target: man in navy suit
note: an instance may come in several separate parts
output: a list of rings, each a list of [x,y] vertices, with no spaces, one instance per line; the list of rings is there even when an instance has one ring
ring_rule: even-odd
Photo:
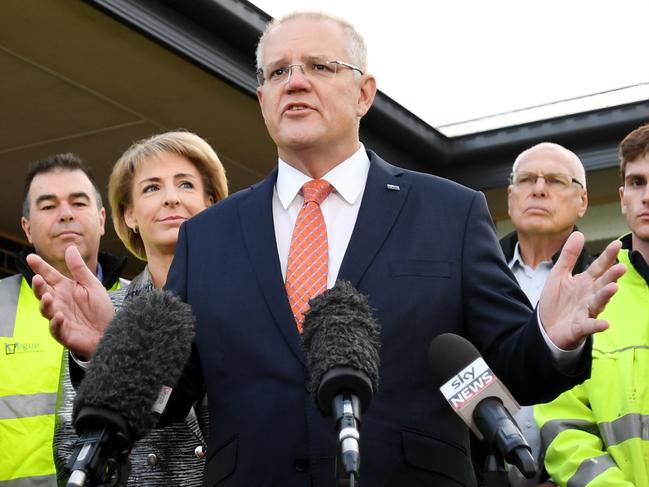
[[[207,386],[210,411],[210,432],[205,475],[206,486],[334,486],[335,431],[331,419],[323,417],[309,396],[304,352],[285,286],[293,229],[303,203],[301,185],[313,179],[325,179],[334,189],[320,205],[328,238],[328,288],[338,279],[347,279],[368,297],[381,325],[380,388],[363,419],[361,481],[364,486],[443,486],[476,485],[469,454],[469,431],[448,406],[434,384],[426,355],[431,340],[444,331],[460,334],[471,340],[521,403],[545,402],[588,376],[590,364],[589,334],[605,329],[607,323],[595,319],[615,290],[624,267],[614,264],[619,245],[612,243],[586,273],[573,277],[570,272],[584,242],[581,234],[572,235],[552,272],[537,311],[533,313],[509,271],[498,246],[484,196],[452,182],[392,166],[359,143],[359,122],[369,109],[376,92],[375,78],[367,73],[365,44],[353,27],[343,21],[318,14],[299,13],[268,25],[257,51],[259,87],[257,93],[265,123],[278,148],[278,167],[263,181],[226,199],[183,225],[166,287],[192,305],[196,318],[196,360],[187,369],[168,415],[182,416],[204,382]],[[93,283],[71,248],[66,256],[77,283],[63,282],[33,257],[30,262],[42,274],[33,281],[54,336],[64,337],[71,349],[89,357],[95,345],[84,339],[86,326],[107,323],[113,312],[96,302],[71,302],[71,289],[79,285],[92,293]],[[403,72],[419,84],[412,67]]]

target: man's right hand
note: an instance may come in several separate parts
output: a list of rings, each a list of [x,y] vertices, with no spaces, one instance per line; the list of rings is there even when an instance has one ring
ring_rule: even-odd
[[[79,357],[88,360],[92,355],[108,324],[114,315],[115,311],[108,295],[101,283],[86,265],[76,247],[72,245],[65,250],[65,260],[72,279],[66,277],[36,254],[27,255],[27,262],[36,274],[32,281],[32,288],[40,303],[40,313],[50,321],[50,332],[55,339]]]

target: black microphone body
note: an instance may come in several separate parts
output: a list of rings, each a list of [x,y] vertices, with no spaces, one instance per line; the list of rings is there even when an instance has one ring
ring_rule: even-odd
[[[105,409],[97,409],[89,407],[85,407],[77,418],[75,424],[82,433],[68,464],[71,474],[67,484],[70,487],[79,487],[87,485],[121,485],[128,475],[126,460],[132,444],[130,428],[124,419],[118,414]]]
[[[314,400],[323,413],[334,418],[338,435],[338,454],[336,458],[336,474],[339,485],[354,485],[360,478],[360,433],[361,413],[366,411],[378,386],[378,372],[380,341],[380,328],[373,315],[367,299],[348,282],[338,281],[334,287],[311,300],[309,310],[305,315],[302,337],[306,353],[309,371],[309,389]]]
[[[499,398],[491,396],[480,401],[473,412],[473,418],[477,427],[483,434],[486,442],[492,450],[500,453],[506,462],[516,466],[526,478],[531,478],[537,473],[537,465],[532,455],[531,448],[522,434],[514,419]]]
[[[337,459],[340,463],[345,480],[352,474],[358,480],[360,468],[360,432],[361,412],[367,409],[372,398],[374,388],[369,378],[365,372],[349,367],[337,365],[330,369],[323,375],[318,388],[316,402],[326,416],[333,416],[338,433],[339,455]]]
[[[509,463],[517,467],[525,477],[530,478],[536,474],[537,466],[531,452],[531,448],[522,434],[511,414],[520,408],[507,389],[496,377],[484,361],[475,347],[467,340],[457,335],[448,333],[437,336],[430,345],[429,360],[436,380],[442,393],[454,410],[480,439],[484,439],[491,450]]]
[[[128,301],[112,320],[98,345],[87,373],[78,389],[74,404],[73,417],[75,429],[81,438],[67,463],[72,472],[67,485],[71,487],[113,485],[125,485],[128,455],[134,442],[141,438],[153,428],[157,419],[154,406],[164,392],[168,395],[171,386],[176,384],[189,357],[194,334],[191,307],[167,291],[154,290]]]

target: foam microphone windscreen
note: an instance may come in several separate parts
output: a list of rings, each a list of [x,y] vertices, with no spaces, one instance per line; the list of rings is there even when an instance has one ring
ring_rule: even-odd
[[[310,309],[305,315],[302,338],[307,358],[309,373],[309,389],[314,400],[324,409],[330,406],[320,404],[317,397],[318,390],[325,373],[337,367],[348,367],[364,374],[368,378],[374,394],[378,389],[380,338],[380,327],[365,296],[355,289],[351,282],[339,280],[334,287],[314,298],[310,302]]]
[[[128,301],[111,321],[98,345],[87,373],[78,389],[73,412],[73,421],[84,407],[88,407],[109,410],[121,415],[130,427],[134,440],[139,439],[154,426],[155,419],[151,409],[163,386],[174,387],[178,381],[189,356],[194,335],[194,317],[190,306],[168,291],[154,290]]]
[[[474,345],[464,338],[458,335],[450,333],[438,335],[432,342],[429,349],[429,360],[432,370],[433,378],[436,384],[440,386],[447,382],[448,380],[475,360],[481,357],[479,352]]]

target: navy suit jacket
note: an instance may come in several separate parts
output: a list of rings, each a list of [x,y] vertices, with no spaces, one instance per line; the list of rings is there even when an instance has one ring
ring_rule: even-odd
[[[576,373],[567,375],[558,370],[541,336],[538,323],[504,261],[483,194],[441,178],[396,168],[369,151],[371,164],[360,210],[338,277],[349,281],[368,297],[381,326],[380,387],[361,423],[361,485],[368,487],[393,486],[444,486],[475,485],[470,457],[468,429],[451,410],[434,383],[427,358],[429,344],[439,333],[450,332],[468,337],[521,403],[545,402],[588,376],[591,354],[584,353]],[[210,412],[210,433],[205,476],[205,486],[334,486],[335,429],[332,419],[323,417],[309,397],[305,356],[284,288],[274,232],[271,200],[277,175],[275,170],[267,179],[220,202],[183,225],[166,287],[192,305],[197,320],[195,343],[200,370],[189,365],[167,415],[181,417],[192,400],[193,392],[204,375]]]

